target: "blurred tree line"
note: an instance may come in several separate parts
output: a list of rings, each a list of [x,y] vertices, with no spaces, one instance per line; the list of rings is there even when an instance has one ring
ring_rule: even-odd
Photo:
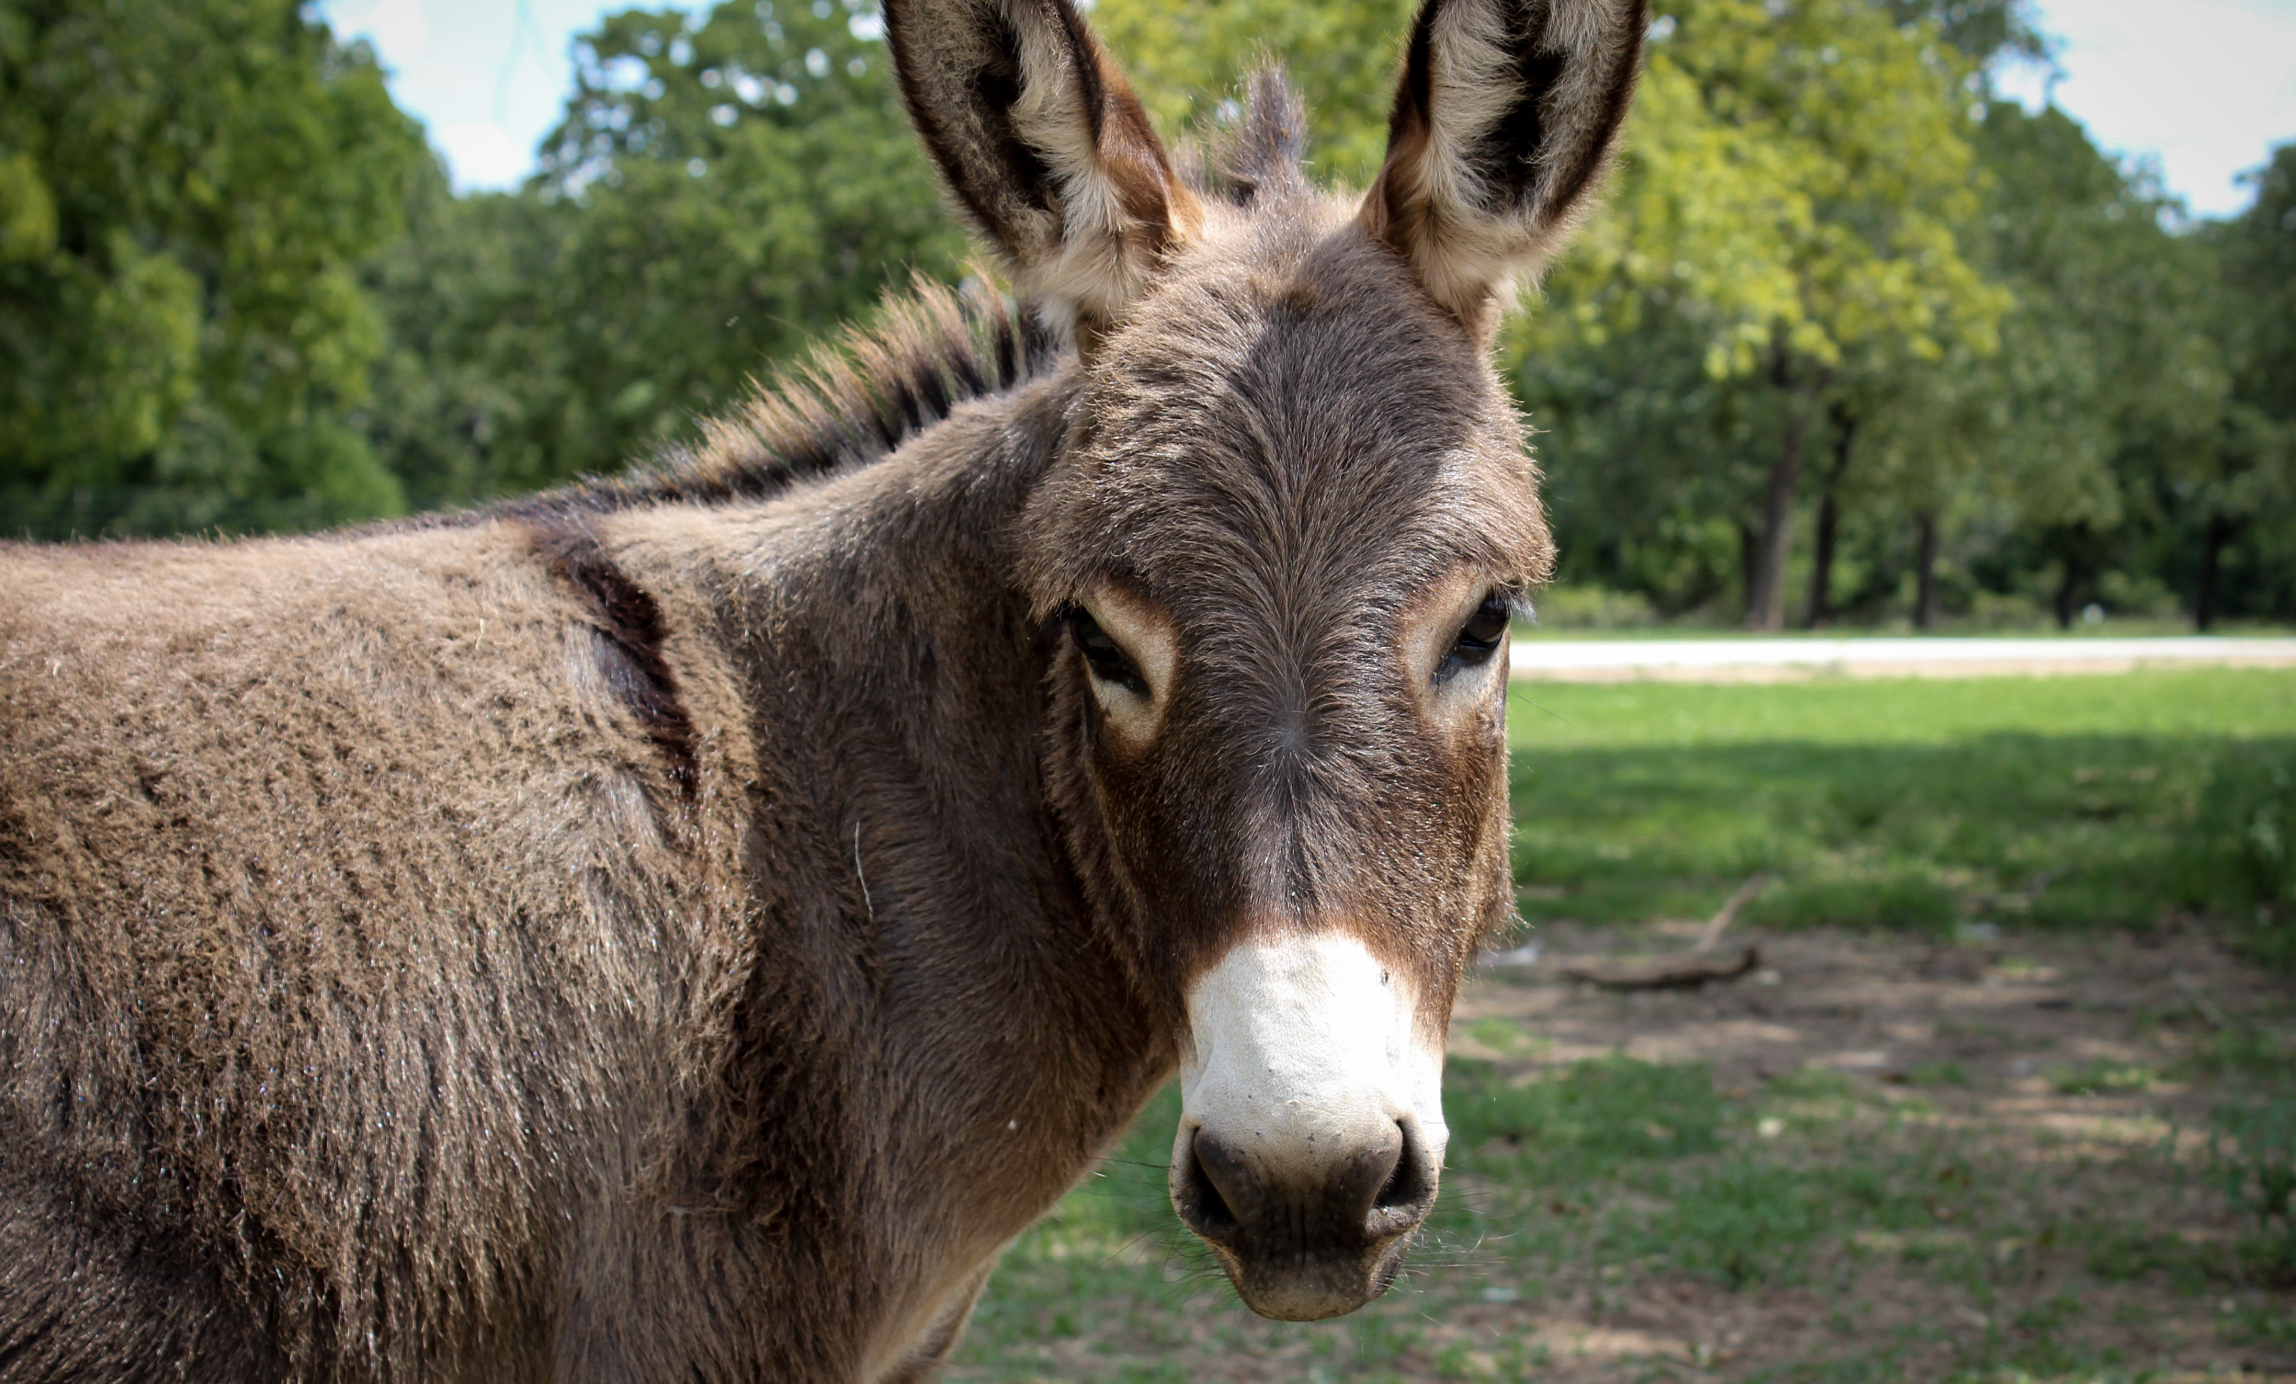
[[[1998,98],[1997,74],[2049,58],[2018,0],[1658,0],[1647,75],[1606,206],[1509,335],[1503,363],[1535,423],[1564,560],[1552,614],[1795,623],[2075,620],[2086,607],[2196,619],[2296,619],[2296,145],[2279,149],[2239,217],[2191,224],[2147,169],[2115,163],[2066,115]],[[535,177],[517,191],[457,196],[363,45],[342,45],[295,0],[0,0],[0,530],[30,537],[296,529],[482,500],[605,469],[675,436],[911,273],[959,274],[966,253],[900,114],[873,0],[730,0],[704,12],[617,13],[578,45],[576,84]],[[1393,55],[1411,0],[1100,0],[1093,17],[1169,130],[1216,140],[1242,76],[1267,52],[1281,53],[1311,102],[1318,173],[1361,184],[1381,156]]]

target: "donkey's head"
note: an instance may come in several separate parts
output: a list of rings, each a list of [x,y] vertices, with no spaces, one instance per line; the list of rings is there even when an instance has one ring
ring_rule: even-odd
[[[1427,0],[1411,31],[1384,166],[1368,196],[1341,198],[1309,186],[1298,167],[1301,114],[1279,77],[1261,76],[1215,177],[1183,177],[1069,0],[887,0],[889,28],[909,109],[957,199],[1047,317],[1076,333],[1083,370],[1063,452],[1038,490],[1017,536],[1030,597],[1066,630],[1052,688],[1051,787],[1085,886],[1137,988],[1172,1026],[1185,1101],[1169,1182],[1179,1216],[1214,1249],[1247,1303],[1267,1316],[1307,1320],[1350,1311],[1383,1290],[1434,1199],[1447,1135],[1439,1093],[1444,1037],[1457,984],[1487,930],[1511,914],[1503,717],[1509,612],[1546,573],[1551,549],[1516,417],[1486,358],[1502,304],[1561,242],[1596,180],[1627,105],[1645,21],[1643,0]]]

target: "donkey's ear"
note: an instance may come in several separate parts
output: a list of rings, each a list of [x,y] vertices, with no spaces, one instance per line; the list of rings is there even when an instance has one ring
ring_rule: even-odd
[[[1405,256],[1432,297],[1475,330],[1487,332],[1491,305],[1509,293],[1517,276],[1535,272],[1564,244],[1599,178],[1631,99],[1647,17],[1647,0],[1424,0],[1413,25],[1393,114],[1386,160],[1361,212],[1366,229]]]
[[[884,0],[885,20],[903,96],[912,120],[960,205],[1015,272],[1021,289],[1056,317],[1070,318],[1084,344],[1119,318],[1167,250],[1196,231],[1201,215],[1194,198],[1179,181],[1136,96],[1068,0]]]

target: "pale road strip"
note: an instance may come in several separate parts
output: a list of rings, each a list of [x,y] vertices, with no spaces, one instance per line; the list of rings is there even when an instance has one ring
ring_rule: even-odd
[[[2296,638],[2189,637],[1921,638],[1908,637],[1648,640],[1644,641],[1536,639],[1514,641],[1510,650],[1510,676],[1517,681],[1614,682],[1642,681],[1751,682],[1795,680],[1819,676],[1961,678],[1986,676],[2112,673],[2141,668],[2210,667],[2296,667]]]

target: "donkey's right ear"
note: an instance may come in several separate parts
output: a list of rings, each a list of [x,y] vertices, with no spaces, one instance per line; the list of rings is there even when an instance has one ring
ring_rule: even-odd
[[[1364,227],[1403,256],[1431,296],[1473,330],[1488,333],[1493,307],[1518,276],[1535,272],[1563,244],[1597,184],[1631,99],[1647,20],[1647,0],[1423,0],[1411,32],[1391,123],[1387,157],[1361,211]]]
[[[1179,181],[1136,96],[1068,0],[883,0],[887,30],[906,108],[957,201],[1014,272],[1021,292],[1075,331],[1085,347],[1118,318],[1170,249],[1194,235],[1202,216],[1194,198]]]

